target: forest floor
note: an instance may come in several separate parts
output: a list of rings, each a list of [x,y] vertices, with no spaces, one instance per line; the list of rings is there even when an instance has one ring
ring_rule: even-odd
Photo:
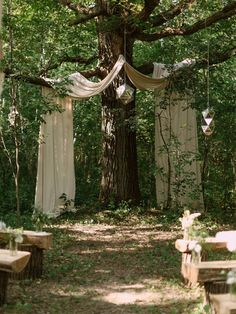
[[[77,314],[147,314],[152,313],[159,314],[192,314],[203,313],[202,306],[203,291],[199,288],[189,289],[183,285],[180,274],[180,266],[181,258],[180,253],[175,250],[174,241],[182,235],[178,221],[172,226],[154,223],[135,221],[129,220],[119,224],[91,223],[87,221],[82,222],[66,220],[47,228],[53,233],[53,248],[45,253],[44,275],[42,279],[34,281],[28,280],[19,282],[11,280],[9,283],[7,304],[1,309],[0,313],[22,313],[47,314],[52,313]]]

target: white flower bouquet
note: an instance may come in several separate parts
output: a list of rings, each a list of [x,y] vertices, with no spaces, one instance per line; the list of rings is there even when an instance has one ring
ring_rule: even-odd
[[[9,227],[6,230],[8,234],[9,240],[9,250],[10,250],[12,255],[16,255],[17,253],[18,248],[18,244],[23,242],[23,228],[14,229]]]

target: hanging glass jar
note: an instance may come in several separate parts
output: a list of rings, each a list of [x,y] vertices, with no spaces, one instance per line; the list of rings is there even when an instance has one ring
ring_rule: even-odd
[[[208,108],[203,111],[202,112],[202,125],[201,125],[203,132],[206,136],[208,136],[212,135],[215,126],[213,118],[214,118],[215,113],[213,109],[212,108]]]
[[[16,242],[14,237],[11,237],[9,240],[9,246],[10,254],[13,256],[17,255],[18,247],[18,242]]]
[[[134,100],[134,89],[130,86],[128,84],[124,83],[116,89],[117,98],[116,96],[116,98],[121,100],[123,104],[127,104]]]

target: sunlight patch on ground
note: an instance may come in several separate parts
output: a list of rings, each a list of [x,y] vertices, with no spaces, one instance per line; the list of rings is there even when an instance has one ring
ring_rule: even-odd
[[[57,227],[61,229],[64,229],[78,232],[87,236],[88,235],[95,236],[93,235],[100,236],[110,239],[112,237],[118,238],[121,237],[126,237],[132,239],[141,240],[145,238],[148,239],[150,235],[153,239],[158,238],[158,240],[162,240],[171,239],[175,238],[176,236],[181,230],[180,226],[175,230],[169,231],[165,231],[161,230],[162,225],[158,224],[154,226],[141,225],[122,227],[114,225],[110,226],[108,225],[98,224],[88,225],[90,224],[85,225],[80,223],[72,224],[65,223],[58,226]]]
[[[123,286],[123,292],[122,289],[117,290],[113,290],[107,291],[109,290],[96,289],[98,295],[92,299],[95,301],[102,300],[106,302],[118,305],[132,304],[145,305],[156,305],[161,304],[172,303],[174,298],[175,302],[183,301],[183,294],[175,288],[171,289],[167,289],[163,294],[163,288],[157,289],[147,289],[144,285],[140,284],[132,285]],[[186,301],[191,297],[195,296],[197,298],[199,294],[199,291],[195,290],[195,292],[193,291],[187,296]]]
[[[78,249],[77,251],[82,255],[93,254],[97,253],[112,252],[118,252],[122,253],[129,252],[133,252],[137,251],[138,248],[142,248],[144,246],[138,246],[134,247],[122,248],[118,247],[114,248],[115,247],[109,247],[98,249],[93,249],[87,248],[84,250]],[[145,245],[146,249],[148,247],[153,247],[150,245]],[[76,252],[74,249],[73,252]]]
[[[96,234],[96,233],[109,231],[111,232],[114,230],[115,233],[116,227],[115,225],[112,226],[100,224],[98,225],[94,225],[96,224],[91,225],[87,224],[88,225],[80,224],[79,223],[70,226],[69,230],[82,232],[86,234]],[[64,226],[67,228],[68,230],[68,226]]]
[[[111,273],[111,270],[98,269],[93,272],[97,273]]]
[[[57,289],[53,289],[50,291],[51,293],[52,294],[65,297],[70,296],[80,297],[85,295],[86,294],[86,290],[84,291],[72,291],[68,289],[58,288]]]
[[[184,287],[173,285],[168,285],[160,279],[146,279],[140,283],[132,284],[121,285],[117,284],[111,285],[104,287],[94,287],[94,291],[98,294],[92,299],[95,301],[101,300],[107,302],[118,305],[132,304],[145,305],[156,305],[161,304],[172,303],[174,298],[175,302],[182,302],[184,298],[187,301],[192,298],[196,298],[197,299],[200,293],[200,288],[186,290]]]
[[[113,292],[108,294],[103,297],[102,298],[103,301],[118,305],[125,304],[132,304],[136,303],[141,304],[147,304],[152,305],[150,304],[155,304],[157,299],[160,299],[160,293],[154,292],[148,292],[146,291],[138,292],[134,290],[126,290],[128,291],[120,292]]]

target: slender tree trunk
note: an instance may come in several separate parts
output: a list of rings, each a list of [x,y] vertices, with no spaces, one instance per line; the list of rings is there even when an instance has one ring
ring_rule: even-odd
[[[15,187],[16,201],[16,210],[18,219],[20,219],[20,202],[19,185],[20,170],[19,157],[19,142],[17,138],[17,135],[15,135],[15,156],[16,170],[14,179],[15,183]]]
[[[11,104],[10,113],[11,117],[10,126],[12,127],[15,147],[15,170],[13,170],[13,172],[15,187],[16,204],[17,218],[19,224],[20,222],[20,206],[19,183],[20,170],[19,159],[19,144],[18,133],[19,123],[20,119],[17,106],[17,93],[18,87],[15,82],[13,77],[12,79],[11,77],[10,84],[10,92]],[[14,59],[13,55],[14,51],[14,44],[13,29],[10,23],[9,30],[9,35],[10,57],[10,67],[13,68],[14,64]],[[12,18],[12,1],[9,1],[8,4],[7,9],[8,13]]]
[[[124,73],[122,70],[110,86],[102,93],[102,130],[103,136],[101,164],[102,168],[102,173],[100,193],[100,202],[108,204],[111,199],[117,203],[123,200],[131,200],[134,204],[140,201],[140,195],[138,177],[137,159],[136,138],[136,132],[133,124],[135,116],[135,102],[133,101],[125,106],[119,99],[116,99],[116,88],[124,83]],[[133,43],[126,39],[127,46],[124,50],[124,32],[118,33],[102,31],[102,25],[103,21],[101,18],[98,25],[99,45],[101,75],[103,79],[110,71],[117,60],[119,55],[127,51],[126,58],[129,63],[132,63],[132,53]],[[100,1],[100,5],[104,5],[104,1]]]

